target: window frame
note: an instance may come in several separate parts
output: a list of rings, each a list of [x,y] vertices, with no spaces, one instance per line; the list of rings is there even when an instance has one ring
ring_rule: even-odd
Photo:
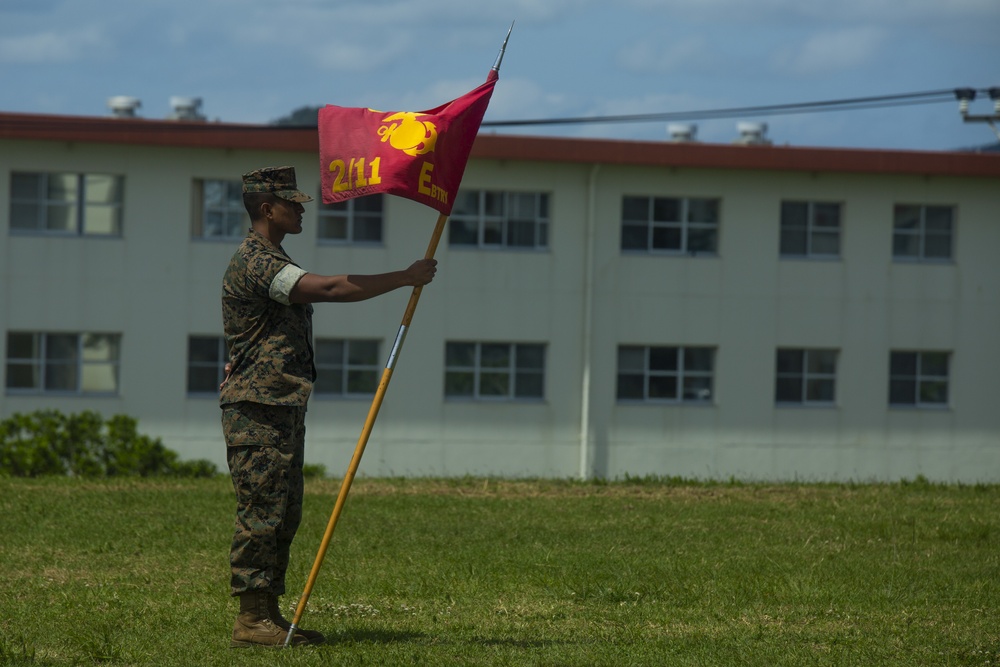
[[[618,404],[692,405],[709,406],[715,405],[715,376],[717,347],[702,345],[640,345],[620,344],[617,350],[615,399]],[[622,356],[624,352],[641,350],[643,357],[641,374],[634,368],[622,370]],[[642,381],[642,397],[623,396],[623,377],[635,378],[640,377]],[[688,368],[687,356],[696,352],[700,354],[709,353],[709,370]],[[673,397],[651,396],[653,386],[660,381],[673,378]],[[706,379],[708,380],[708,395],[702,398],[688,396],[688,379],[693,386],[699,384]],[[654,369],[653,354],[663,355],[668,359],[671,350],[674,357],[673,369]]]
[[[548,352],[547,343],[490,341],[446,341],[444,361],[444,401],[496,402],[513,403],[537,403],[546,401],[546,371]],[[484,364],[484,348],[496,348],[507,347],[507,361],[505,366]],[[458,364],[450,362],[455,346],[472,346],[472,364]],[[492,377],[493,383],[502,376],[507,377],[505,393],[485,392],[484,387]],[[456,392],[451,390],[457,380],[464,384],[471,379],[471,392]],[[530,377],[538,380],[539,390],[527,392],[524,384],[518,386],[519,381],[525,383]],[[520,365],[520,360],[532,354],[540,354],[540,364]]]
[[[906,263],[929,263],[945,264],[954,262],[958,206],[954,204],[927,204],[897,203],[893,206],[892,261]],[[948,219],[948,229],[946,234],[935,230],[928,230],[928,213],[932,210],[947,210],[949,214]],[[943,238],[948,237],[948,256],[927,255],[928,243],[931,237]],[[916,227],[912,231],[901,225],[900,217],[903,210],[916,208],[919,212],[919,216]],[[917,241],[917,254],[900,254],[898,246],[899,240],[914,236]]]
[[[91,172],[55,171],[10,171],[10,194],[8,231],[13,236],[39,236],[77,238],[100,238],[119,239],[123,237],[125,176],[120,174]],[[88,232],[88,211],[96,206],[113,211],[113,232]],[[75,197],[71,199],[48,199],[49,183],[53,177],[73,177]],[[87,194],[97,187],[90,182],[95,178],[110,178],[117,198],[110,202],[92,202]],[[14,208],[17,204],[35,206],[37,210],[34,228],[14,226]],[[36,192],[32,198],[23,198],[15,195],[14,180],[19,176],[37,177]],[[72,216],[71,228],[60,229],[49,227],[51,207],[59,205],[65,208]]]
[[[837,403],[837,372],[840,350],[833,348],[795,348],[784,347],[776,349],[775,362],[775,405],[779,407],[799,406],[810,407],[834,407]],[[832,358],[833,371],[829,373],[811,370],[810,355],[831,354]],[[779,395],[782,379],[789,380],[797,380],[799,385],[800,400],[783,399]],[[831,382],[831,398],[827,399],[810,398],[810,386],[811,382]],[[794,353],[799,355],[798,365],[801,370],[793,371],[782,370],[782,353]]]
[[[377,389],[384,366],[379,360],[382,354],[382,340],[375,338],[317,338],[314,343],[315,355],[314,355],[317,378],[313,388],[313,394],[316,398],[329,399],[346,399],[371,398]],[[351,360],[351,344],[375,345],[371,363],[356,363]],[[328,344],[341,344],[342,348],[339,363],[326,363],[321,360],[321,346]],[[362,391],[351,391],[351,373],[371,373],[370,389]],[[324,372],[328,373],[335,370],[341,373],[340,391],[331,391],[324,389],[322,380]]]
[[[723,201],[721,196],[684,196],[638,195],[624,194],[621,199],[619,250],[624,254],[641,254],[650,255],[718,257],[721,238],[722,206]],[[693,202],[709,203],[714,209],[714,221],[701,221],[691,220]],[[656,233],[677,229],[680,241],[678,248],[660,247],[656,245]],[[626,232],[628,227],[635,228],[645,228],[645,247],[626,247]],[[691,237],[694,231],[711,232],[713,243],[710,249],[692,249]],[[631,199],[635,202],[646,200],[646,220],[626,218],[626,210]],[[677,202],[678,220],[656,219],[658,207],[670,207],[669,202]]]
[[[888,404],[890,409],[950,409],[951,393],[951,380],[952,352],[939,350],[890,350],[889,361],[889,371]],[[914,374],[902,374],[893,370],[896,360],[903,355],[912,355],[914,359]],[[926,388],[933,384],[943,384],[944,396],[944,401],[926,401],[921,398]],[[944,375],[934,374],[923,371],[924,366],[930,365],[929,355],[942,356],[945,367]],[[912,383],[913,402],[894,400],[895,389],[903,382]]]
[[[809,259],[840,260],[841,254],[843,231],[843,203],[835,201],[805,200],[790,199],[780,201],[779,226],[779,256],[784,259]],[[818,224],[817,219],[817,207],[836,207],[837,220],[835,227],[825,227]],[[824,234],[831,235],[835,231],[837,249],[836,253],[821,252],[814,250],[816,243],[816,237]],[[804,234],[806,248],[803,253],[786,250],[786,235],[794,231],[799,231]],[[786,220],[786,207],[794,205],[806,206],[804,226],[795,225]]]
[[[190,334],[188,338],[186,376],[186,395],[190,397],[218,397],[219,388],[225,378],[225,366],[229,360],[229,352],[224,335],[214,335]],[[212,340],[216,345],[216,351],[219,357],[213,362],[192,360],[192,344],[196,338],[205,341]],[[215,369],[215,382],[211,389],[192,389],[192,369],[208,369]]]
[[[551,211],[551,196],[549,192],[533,191],[469,189],[460,189],[456,197],[456,204],[451,213],[448,229],[448,248],[507,251],[546,252],[550,251]],[[530,197],[534,199],[534,213],[530,221],[514,218],[516,206],[510,202],[515,198]],[[512,244],[512,224],[531,224],[533,239],[532,245]],[[467,243],[456,239],[467,224],[475,225],[476,243]],[[461,201],[474,193],[477,201],[475,213],[462,213],[460,206]],[[501,210],[497,213],[491,213],[487,197],[499,197]],[[487,242],[491,227],[499,227],[500,238],[499,242]]]
[[[371,195],[350,199],[334,204],[322,204],[322,196],[318,197],[319,204],[317,208],[317,239],[320,244],[328,245],[384,246],[386,202],[387,198],[382,192]],[[344,218],[346,234],[344,239],[323,234],[325,225],[332,219]],[[378,235],[377,240],[369,239],[358,239],[358,228],[362,223],[371,224],[377,219]],[[362,201],[372,201],[377,199],[378,203],[377,217],[373,212],[365,210],[358,211],[358,203]]]
[[[192,187],[192,209],[191,238],[195,241],[232,243],[244,239],[250,226],[249,217],[242,200],[242,181],[219,178],[195,178]],[[225,193],[223,199],[228,205],[214,208],[210,211],[206,201],[207,184],[225,184]],[[206,235],[208,214],[218,211],[224,216],[221,225],[223,233],[210,235]],[[242,222],[242,226],[233,226],[233,234],[228,234],[233,218]],[[239,194],[238,199],[233,199],[234,191]]]
[[[6,340],[5,375],[5,394],[13,396],[86,396],[90,397],[119,396],[121,392],[121,364],[122,334],[114,332],[57,332],[8,330]],[[110,390],[85,390],[88,371],[105,365],[111,372],[114,388]],[[107,337],[115,354],[113,359],[103,360],[88,360],[87,337]],[[30,366],[38,384],[30,388],[10,386],[12,365]],[[15,335],[32,336],[32,347],[37,357],[11,357],[11,337]],[[48,388],[50,373],[60,368],[67,368],[73,377],[73,388]],[[72,355],[64,358],[53,357],[50,348],[55,347],[55,338],[74,338]]]

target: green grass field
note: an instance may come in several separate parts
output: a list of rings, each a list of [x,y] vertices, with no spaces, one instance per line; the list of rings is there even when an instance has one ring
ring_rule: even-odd
[[[234,510],[228,478],[188,481],[0,480],[0,665],[740,665],[976,665],[1000,665],[1000,486],[943,486],[919,482],[879,485],[793,485],[688,483],[642,480],[607,483],[552,481],[357,479],[302,623],[327,633],[328,645],[283,651],[227,648],[237,603],[228,596],[227,555]],[[291,608],[301,593],[341,482],[337,479],[307,482],[306,515],[295,546],[289,594],[281,604]]]

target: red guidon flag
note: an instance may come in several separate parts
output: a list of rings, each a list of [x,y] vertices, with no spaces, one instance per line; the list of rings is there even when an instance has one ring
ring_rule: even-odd
[[[362,108],[351,108],[328,105],[319,111],[318,122],[323,202],[328,204],[377,193],[388,193],[408,198],[430,206],[444,215],[450,215],[471,149],[498,78],[497,72],[492,69],[486,82],[463,96],[433,109],[419,112],[384,112]]]

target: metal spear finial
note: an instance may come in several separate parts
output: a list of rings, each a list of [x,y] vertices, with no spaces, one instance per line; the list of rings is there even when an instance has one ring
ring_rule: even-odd
[[[498,55],[494,64],[491,69],[494,73],[499,71],[504,54],[514,23],[513,20],[501,47]]]

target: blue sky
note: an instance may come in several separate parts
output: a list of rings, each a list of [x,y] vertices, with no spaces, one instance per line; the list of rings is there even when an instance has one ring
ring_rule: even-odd
[[[201,96],[206,117],[232,122],[267,123],[305,105],[367,106],[384,110],[423,110],[459,96],[484,80],[512,20],[516,22],[486,121],[669,112],[818,101],[956,88],[1000,86],[1000,0],[540,0],[424,0],[420,2],[307,0],[2,0],[0,10],[0,111],[104,116],[109,96],[126,95],[141,99],[140,116],[160,119],[170,113],[170,96]],[[876,148],[947,149],[989,144],[998,139],[984,123],[963,123],[953,102],[876,110],[698,121],[699,140],[730,143],[737,136],[737,121],[764,121],[775,144]],[[665,122],[512,128],[500,132],[659,140],[667,138]],[[971,106],[972,114],[992,113],[992,102],[982,97]]]

